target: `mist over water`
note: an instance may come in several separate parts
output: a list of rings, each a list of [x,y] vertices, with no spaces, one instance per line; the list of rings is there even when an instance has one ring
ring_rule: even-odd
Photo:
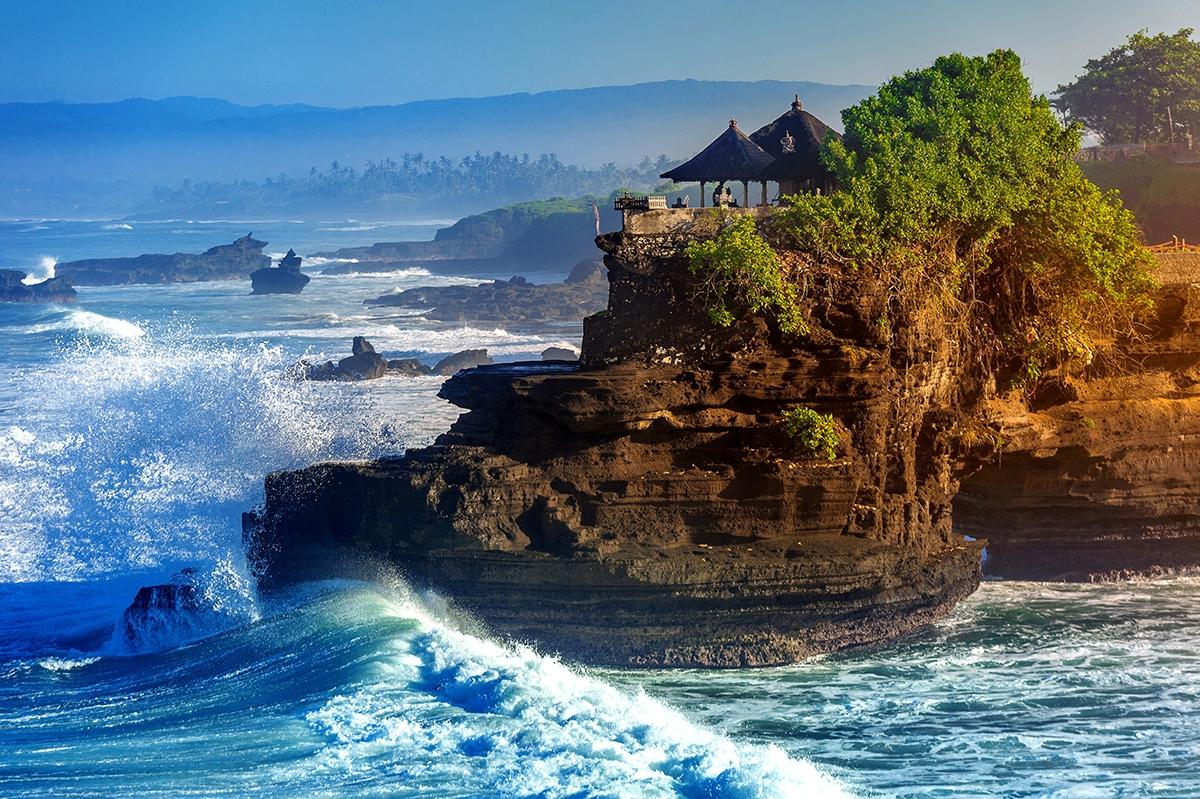
[[[182,796],[908,797],[1194,797],[1200,790],[1200,580],[1176,580],[1117,586],[1052,586],[990,582],[935,628],[892,647],[833,656],[783,669],[718,672],[626,672],[578,669],[528,647],[494,640],[432,596],[415,594],[398,579],[373,584],[328,581],[264,601],[242,555],[240,515],[260,501],[265,474],[329,459],[386,456],[427,443],[458,415],[436,396],[441,380],[388,378],[361,384],[304,383],[286,376],[295,361],[343,357],[353,335],[364,334],[387,356],[435,359],[466,346],[484,346],[501,359],[535,358],[547,346],[578,343],[578,329],[535,335],[500,328],[449,326],[362,305],[362,299],[417,285],[461,280],[407,270],[387,275],[317,276],[299,297],[249,297],[247,282],[81,289],[78,307],[0,306],[0,797]],[[202,612],[144,614],[128,637],[123,613],[141,586],[168,582],[190,567]],[[95,223],[86,236],[141,235]]]

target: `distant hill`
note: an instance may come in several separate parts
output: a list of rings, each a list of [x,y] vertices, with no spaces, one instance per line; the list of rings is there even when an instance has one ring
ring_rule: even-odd
[[[426,100],[402,105],[336,109],[299,105],[245,107],[220,100],[180,97],[161,100],[135,99],[106,104],[28,103],[0,105],[0,214],[50,201],[56,196],[99,194],[118,185],[118,193],[181,180],[258,180],[281,173],[297,174],[336,161],[356,165],[409,152],[455,157],[475,152],[556,153],[567,163],[589,166],[610,162],[631,163],[647,155],[689,156],[721,132],[731,115],[750,131],[786,111],[793,95],[798,93],[811,111],[840,129],[840,111],[871,93],[872,87],[777,81],[737,82],[684,80],[467,99]]]

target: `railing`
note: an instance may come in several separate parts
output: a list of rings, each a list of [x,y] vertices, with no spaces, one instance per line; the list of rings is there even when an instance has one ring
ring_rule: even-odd
[[[667,204],[665,195],[638,195],[624,194],[615,198],[614,203],[614,209],[619,211],[638,210],[667,209]]]

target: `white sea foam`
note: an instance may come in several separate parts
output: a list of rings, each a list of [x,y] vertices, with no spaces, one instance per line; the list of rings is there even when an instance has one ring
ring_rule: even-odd
[[[145,336],[145,330],[137,324],[129,321],[79,309],[72,309],[64,312],[60,319],[50,322],[32,326],[27,331],[31,333],[39,333],[60,331],[75,332],[82,334],[113,339],[133,339]]]
[[[124,223],[113,223],[111,224],[107,224],[103,226],[103,230],[118,231],[131,231],[134,229],[131,225]]]
[[[844,788],[806,761],[791,757],[777,747],[740,744],[688,720],[684,715],[641,692],[627,693],[521,646],[507,646],[458,631],[407,604],[395,603],[385,612],[421,622],[408,639],[395,641],[393,654],[379,661],[365,688],[334,697],[306,717],[311,727],[330,742],[321,759],[321,770],[359,772],[365,768],[384,772],[390,762],[402,777],[410,770],[417,779],[460,781],[458,789],[506,796],[773,797],[829,798],[848,796]]]
[[[295,358],[276,348],[199,342],[184,333],[121,338],[85,337],[73,339],[51,364],[19,374],[17,392],[30,407],[17,426],[0,434],[0,581],[80,579],[91,575],[154,568],[163,563],[209,563],[241,558],[240,515],[261,497],[263,475],[274,469],[296,468],[321,459],[366,457],[400,450],[410,430],[402,409],[376,411],[368,394],[346,403],[345,390],[286,379],[285,371]],[[412,385],[412,402],[428,402],[437,386]]]
[[[69,658],[49,657],[38,660],[38,665],[49,671],[56,672],[62,672],[69,671],[89,665],[98,661],[100,657]]]
[[[21,282],[26,285],[32,285],[55,277],[57,263],[57,259],[52,256],[42,256],[34,268],[27,271],[26,276]]]
[[[360,223],[355,220],[347,220],[347,224],[338,226],[332,226],[317,228],[318,231],[335,232],[364,232],[378,229],[384,226],[382,224],[374,223]]]

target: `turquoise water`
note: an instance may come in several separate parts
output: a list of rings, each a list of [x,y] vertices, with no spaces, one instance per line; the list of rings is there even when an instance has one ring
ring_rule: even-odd
[[[546,345],[579,343],[577,328],[545,334],[430,324],[417,317],[364,309],[360,300],[397,288],[457,280],[409,271],[369,277],[316,277],[299,297],[249,297],[246,282],[81,290],[78,308],[0,306],[0,797],[220,796],[1195,797],[1200,788],[1200,580],[1184,579],[1100,587],[989,582],[938,626],[891,647],[830,657],[783,669],[723,672],[587,670],[489,636],[430,596],[415,596],[402,584],[323,583],[266,602],[258,596],[240,550],[240,513],[259,502],[264,474],[329,458],[369,458],[427,442],[457,414],[436,396],[439,380],[390,378],[359,385],[295,383],[283,371],[298,358],[341,357],[355,334],[365,334],[386,354],[434,359],[466,346],[486,346],[501,359],[535,357]],[[97,255],[120,232],[134,250],[200,249],[232,238],[245,225],[218,223],[205,235],[106,230],[103,222],[44,223],[46,239],[30,241],[0,229],[0,263]],[[113,628],[140,585],[164,582],[182,567],[198,568],[212,612],[194,623],[166,625],[132,649]],[[321,231],[353,224],[289,222],[292,238],[312,249],[371,242],[375,231]],[[397,225],[388,235],[421,237],[424,227]],[[196,236],[195,246],[165,247],[171,236]]]

